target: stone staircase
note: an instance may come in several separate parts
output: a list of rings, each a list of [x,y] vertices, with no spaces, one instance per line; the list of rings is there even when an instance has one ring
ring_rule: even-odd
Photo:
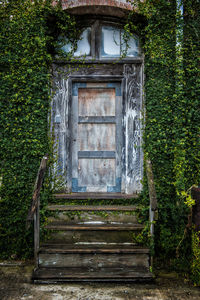
[[[112,281],[122,282],[143,281],[152,280],[153,277],[150,271],[150,257],[149,248],[137,244],[137,235],[143,230],[144,226],[137,221],[136,214],[137,207],[132,205],[123,205],[115,203],[128,203],[130,199],[138,196],[134,195],[129,196],[117,194],[80,194],[59,194],[55,195],[55,199],[56,203],[49,204],[47,208],[49,215],[48,222],[46,226],[46,237],[45,242],[38,243],[36,254],[36,267],[33,274],[33,279],[35,283],[39,283],[81,281]],[[86,201],[92,204],[88,205],[83,204]],[[107,206],[106,202],[112,203]]]

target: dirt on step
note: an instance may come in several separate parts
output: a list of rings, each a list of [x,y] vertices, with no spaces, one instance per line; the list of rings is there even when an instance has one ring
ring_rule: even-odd
[[[23,267],[19,275],[19,268],[14,271],[8,268],[7,272],[4,267],[4,272],[0,271],[0,300],[26,300],[30,299],[37,300],[136,300],[134,299],[143,300],[165,300],[169,299],[176,300],[200,300],[200,290],[198,287],[194,287],[190,284],[182,279],[177,278],[176,274],[171,274],[158,276],[154,283],[134,283],[130,284],[116,283],[82,283],[48,284],[33,284],[25,279],[28,277],[23,277],[27,271]]]

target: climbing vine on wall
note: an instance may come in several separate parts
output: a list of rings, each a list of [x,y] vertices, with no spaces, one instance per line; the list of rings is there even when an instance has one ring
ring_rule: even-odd
[[[177,1],[173,0],[148,0],[144,1],[132,0],[137,7],[138,15],[130,14],[125,28],[126,32],[133,31],[141,37],[145,58],[145,118],[144,151],[152,161],[159,206],[159,219],[156,225],[156,256],[168,258],[170,263],[176,261],[183,270],[187,266],[190,252],[190,238],[185,239],[182,243],[182,257],[175,260],[176,249],[182,239],[185,226],[187,222],[187,206],[184,198],[186,190],[192,185],[200,183],[200,140],[199,83],[199,43],[200,21],[198,0]],[[0,147],[2,183],[1,187],[0,212],[0,256],[5,258],[30,255],[31,243],[31,232],[25,232],[25,218],[30,201],[35,178],[41,157],[46,153],[51,151],[51,143],[48,139],[48,116],[50,99],[51,77],[51,64],[62,43],[62,37],[66,37],[72,42],[77,40],[78,32],[74,18],[63,12],[60,5],[53,6],[50,0],[11,0],[1,1],[0,12],[0,112],[0,127],[2,133]],[[144,180],[143,202],[148,206],[149,201],[146,180]],[[47,189],[43,194],[43,204],[48,196],[49,185]],[[183,4],[183,13],[176,3]],[[193,262],[193,274],[198,263]]]
[[[185,10],[184,15],[184,21],[183,54],[184,80],[184,96],[185,112],[184,127],[186,128],[185,133],[185,154],[186,166],[184,170],[186,186],[186,189],[194,184],[200,185],[200,107],[199,103],[200,95],[200,70],[199,66],[200,58],[200,46],[199,42],[200,38],[200,6],[198,0],[191,0],[189,1],[183,0]],[[196,285],[200,285],[200,248],[199,235],[192,229],[192,263],[191,267],[192,279]]]
[[[14,257],[22,257],[32,252],[31,233],[25,230],[26,217],[38,168],[43,155],[51,151],[50,147],[51,143],[48,139],[48,115],[50,99],[51,67],[52,58],[55,54],[56,44],[59,35],[64,31],[69,33],[68,36],[70,40],[75,39],[76,33],[75,20],[67,14],[63,12],[59,5],[52,6],[52,1],[11,0],[9,1],[1,1],[0,12],[0,67],[1,71],[0,80],[0,114],[1,141],[0,146],[1,168],[1,174],[2,181],[0,193],[1,193],[0,206],[0,249],[1,257],[5,258]],[[43,193],[47,197],[49,193]]]
[[[146,17],[146,23],[143,28],[134,23],[133,16],[129,16],[129,27],[139,31],[143,41],[143,47],[145,55],[145,107],[146,111],[144,141],[144,151],[152,161],[159,206],[159,219],[156,225],[156,257],[169,257],[168,261],[172,264],[176,263],[180,269],[184,270],[191,265],[191,238],[187,236],[182,240],[187,221],[188,210],[185,197],[190,186],[200,182],[200,170],[199,166],[200,158],[200,136],[199,85],[199,27],[200,21],[198,1],[193,0],[183,1],[138,1],[132,1],[137,7],[139,13]],[[182,254],[178,260],[175,255],[176,247],[182,241]],[[148,202],[148,194],[146,185],[144,180],[144,201]]]

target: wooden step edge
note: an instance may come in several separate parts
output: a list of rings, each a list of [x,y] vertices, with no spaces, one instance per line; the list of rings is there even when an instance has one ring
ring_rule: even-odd
[[[121,205],[113,206],[109,205],[99,206],[78,205],[48,205],[47,208],[47,210],[52,211],[135,211],[137,208],[137,206],[119,206]]]
[[[105,249],[95,248],[91,249],[89,248],[85,249],[79,248],[73,248],[73,247],[70,249],[59,249],[55,248],[51,249],[44,248],[40,248],[38,253],[41,254],[84,254],[149,254],[150,252],[148,248],[131,248],[123,249],[119,248],[113,249]]]
[[[68,225],[54,224],[50,224],[45,226],[45,229],[52,230],[70,230],[68,231],[77,230],[77,231],[80,230],[99,231],[106,230],[113,231],[122,231],[131,230],[135,231],[144,229],[144,226],[142,225],[126,225],[128,224],[121,226],[123,225],[88,225],[84,224],[74,225]]]
[[[95,281],[113,282],[118,281],[118,282],[137,281],[151,281],[154,279],[154,275],[146,268],[103,268],[95,270],[90,268],[53,268],[49,267],[47,268],[44,267],[34,270],[32,278],[35,283],[39,283],[44,282],[44,283],[53,282],[57,282],[90,281],[90,282]]]
[[[50,248],[48,249],[60,248],[58,249],[69,247],[67,246],[78,247],[93,247],[97,248],[110,247],[133,247],[140,248],[137,243],[129,242],[125,242],[121,243],[113,242],[110,243],[106,242],[74,242],[73,244],[69,244],[65,242],[61,243],[53,242],[49,243],[48,241],[46,242],[41,244],[41,248]]]
[[[54,198],[58,199],[79,200],[119,200],[132,199],[136,199],[140,196],[137,194],[133,194],[129,195],[125,194],[115,193],[77,193],[65,194],[67,193],[58,193],[53,195],[54,197]]]

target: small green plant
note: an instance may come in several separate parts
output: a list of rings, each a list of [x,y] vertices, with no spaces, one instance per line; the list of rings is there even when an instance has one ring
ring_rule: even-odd
[[[193,281],[195,285],[200,286],[200,240],[199,235],[200,237],[200,232],[193,232],[192,235],[192,250],[193,258],[191,268],[191,278]]]

